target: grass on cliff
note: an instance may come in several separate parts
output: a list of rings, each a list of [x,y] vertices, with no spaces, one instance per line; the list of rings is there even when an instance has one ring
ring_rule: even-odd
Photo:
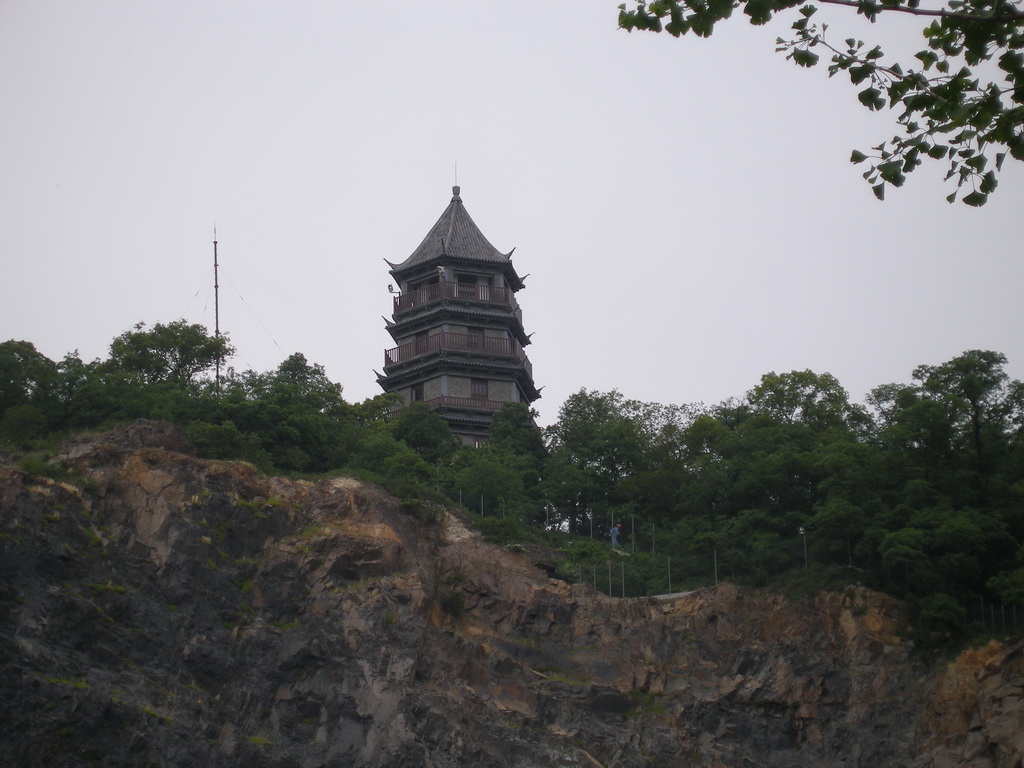
[[[31,479],[47,479],[59,483],[67,483],[83,490],[93,490],[96,486],[92,480],[77,473],[74,468],[53,459],[53,454],[48,451],[17,453],[13,455],[17,467]]]

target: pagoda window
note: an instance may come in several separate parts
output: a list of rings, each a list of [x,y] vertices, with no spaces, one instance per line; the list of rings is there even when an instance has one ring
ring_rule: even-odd
[[[422,383],[413,385],[410,389],[410,402],[420,401],[424,400],[424,387]]]
[[[439,281],[439,277],[435,275],[427,279],[416,281],[410,284],[410,288],[414,290],[426,287],[432,285],[436,285]]]
[[[491,285],[493,284],[493,277],[494,276],[460,272],[455,274],[457,282],[470,284]]]
[[[493,284],[493,278],[490,276],[467,273],[456,273],[456,279],[458,286],[458,297],[461,299],[471,299],[490,300],[490,288]]]
[[[471,381],[471,398],[477,400],[487,400],[488,396],[488,380],[473,378]]]
[[[477,281],[476,277],[472,275],[462,274],[456,276],[457,282],[458,298],[471,300],[476,298],[477,293],[477,289],[476,285]]]
[[[482,348],[483,346],[484,329],[481,327],[468,327],[467,344],[469,348]]]

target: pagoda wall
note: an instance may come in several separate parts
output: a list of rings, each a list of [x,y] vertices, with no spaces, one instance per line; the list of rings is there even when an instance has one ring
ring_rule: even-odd
[[[463,377],[449,376],[448,381],[447,394],[452,397],[471,398],[471,379]]]
[[[486,400],[497,402],[518,402],[519,398],[515,382],[503,380],[487,379],[488,383]],[[451,397],[472,398],[472,377],[449,376],[446,394]]]
[[[473,399],[472,384],[473,378],[460,376],[445,375],[424,380],[422,384],[423,392],[423,399],[428,401],[442,396]],[[488,379],[486,401],[502,403],[522,401],[515,381]],[[413,386],[407,386],[397,390],[406,405],[411,403]]]

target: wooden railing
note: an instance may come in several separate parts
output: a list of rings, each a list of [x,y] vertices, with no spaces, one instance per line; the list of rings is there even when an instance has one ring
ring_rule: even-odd
[[[484,399],[446,396],[440,396],[423,401],[412,401],[416,402],[425,402],[431,409],[435,410],[446,407],[470,410],[478,410],[492,412],[500,410],[511,403],[519,401],[496,401]],[[407,406],[399,406],[383,415],[385,419],[393,419],[398,417]]]
[[[516,340],[509,338],[492,337],[478,334],[443,332],[412,341],[385,351],[384,365],[388,366],[407,361],[422,356],[442,351],[468,352],[497,357],[515,357],[521,360],[532,375],[532,367],[522,347]]]
[[[495,304],[506,306],[516,306],[512,289],[504,287],[498,287],[468,283],[440,282],[393,297],[395,314],[444,299],[452,299]]]
[[[447,407],[474,410],[495,411],[499,410],[509,403],[506,402],[475,398],[444,396],[440,396],[426,401],[429,406],[434,409]]]

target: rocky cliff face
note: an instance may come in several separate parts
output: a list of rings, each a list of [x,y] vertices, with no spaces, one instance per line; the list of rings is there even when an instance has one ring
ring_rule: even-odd
[[[871,766],[1020,768],[1024,751],[1024,663],[1021,647],[992,643],[934,671],[919,666],[899,640],[907,631],[905,612],[897,601],[859,588],[799,599],[724,586],[667,600],[610,598],[548,577],[527,554],[488,545],[450,510],[404,506],[376,488],[344,477],[304,483],[262,477],[245,465],[200,461],[178,431],[160,424],[141,424],[69,445],[65,456],[85,483],[60,483],[32,477],[0,461],[0,765],[21,766],[584,766]]]

